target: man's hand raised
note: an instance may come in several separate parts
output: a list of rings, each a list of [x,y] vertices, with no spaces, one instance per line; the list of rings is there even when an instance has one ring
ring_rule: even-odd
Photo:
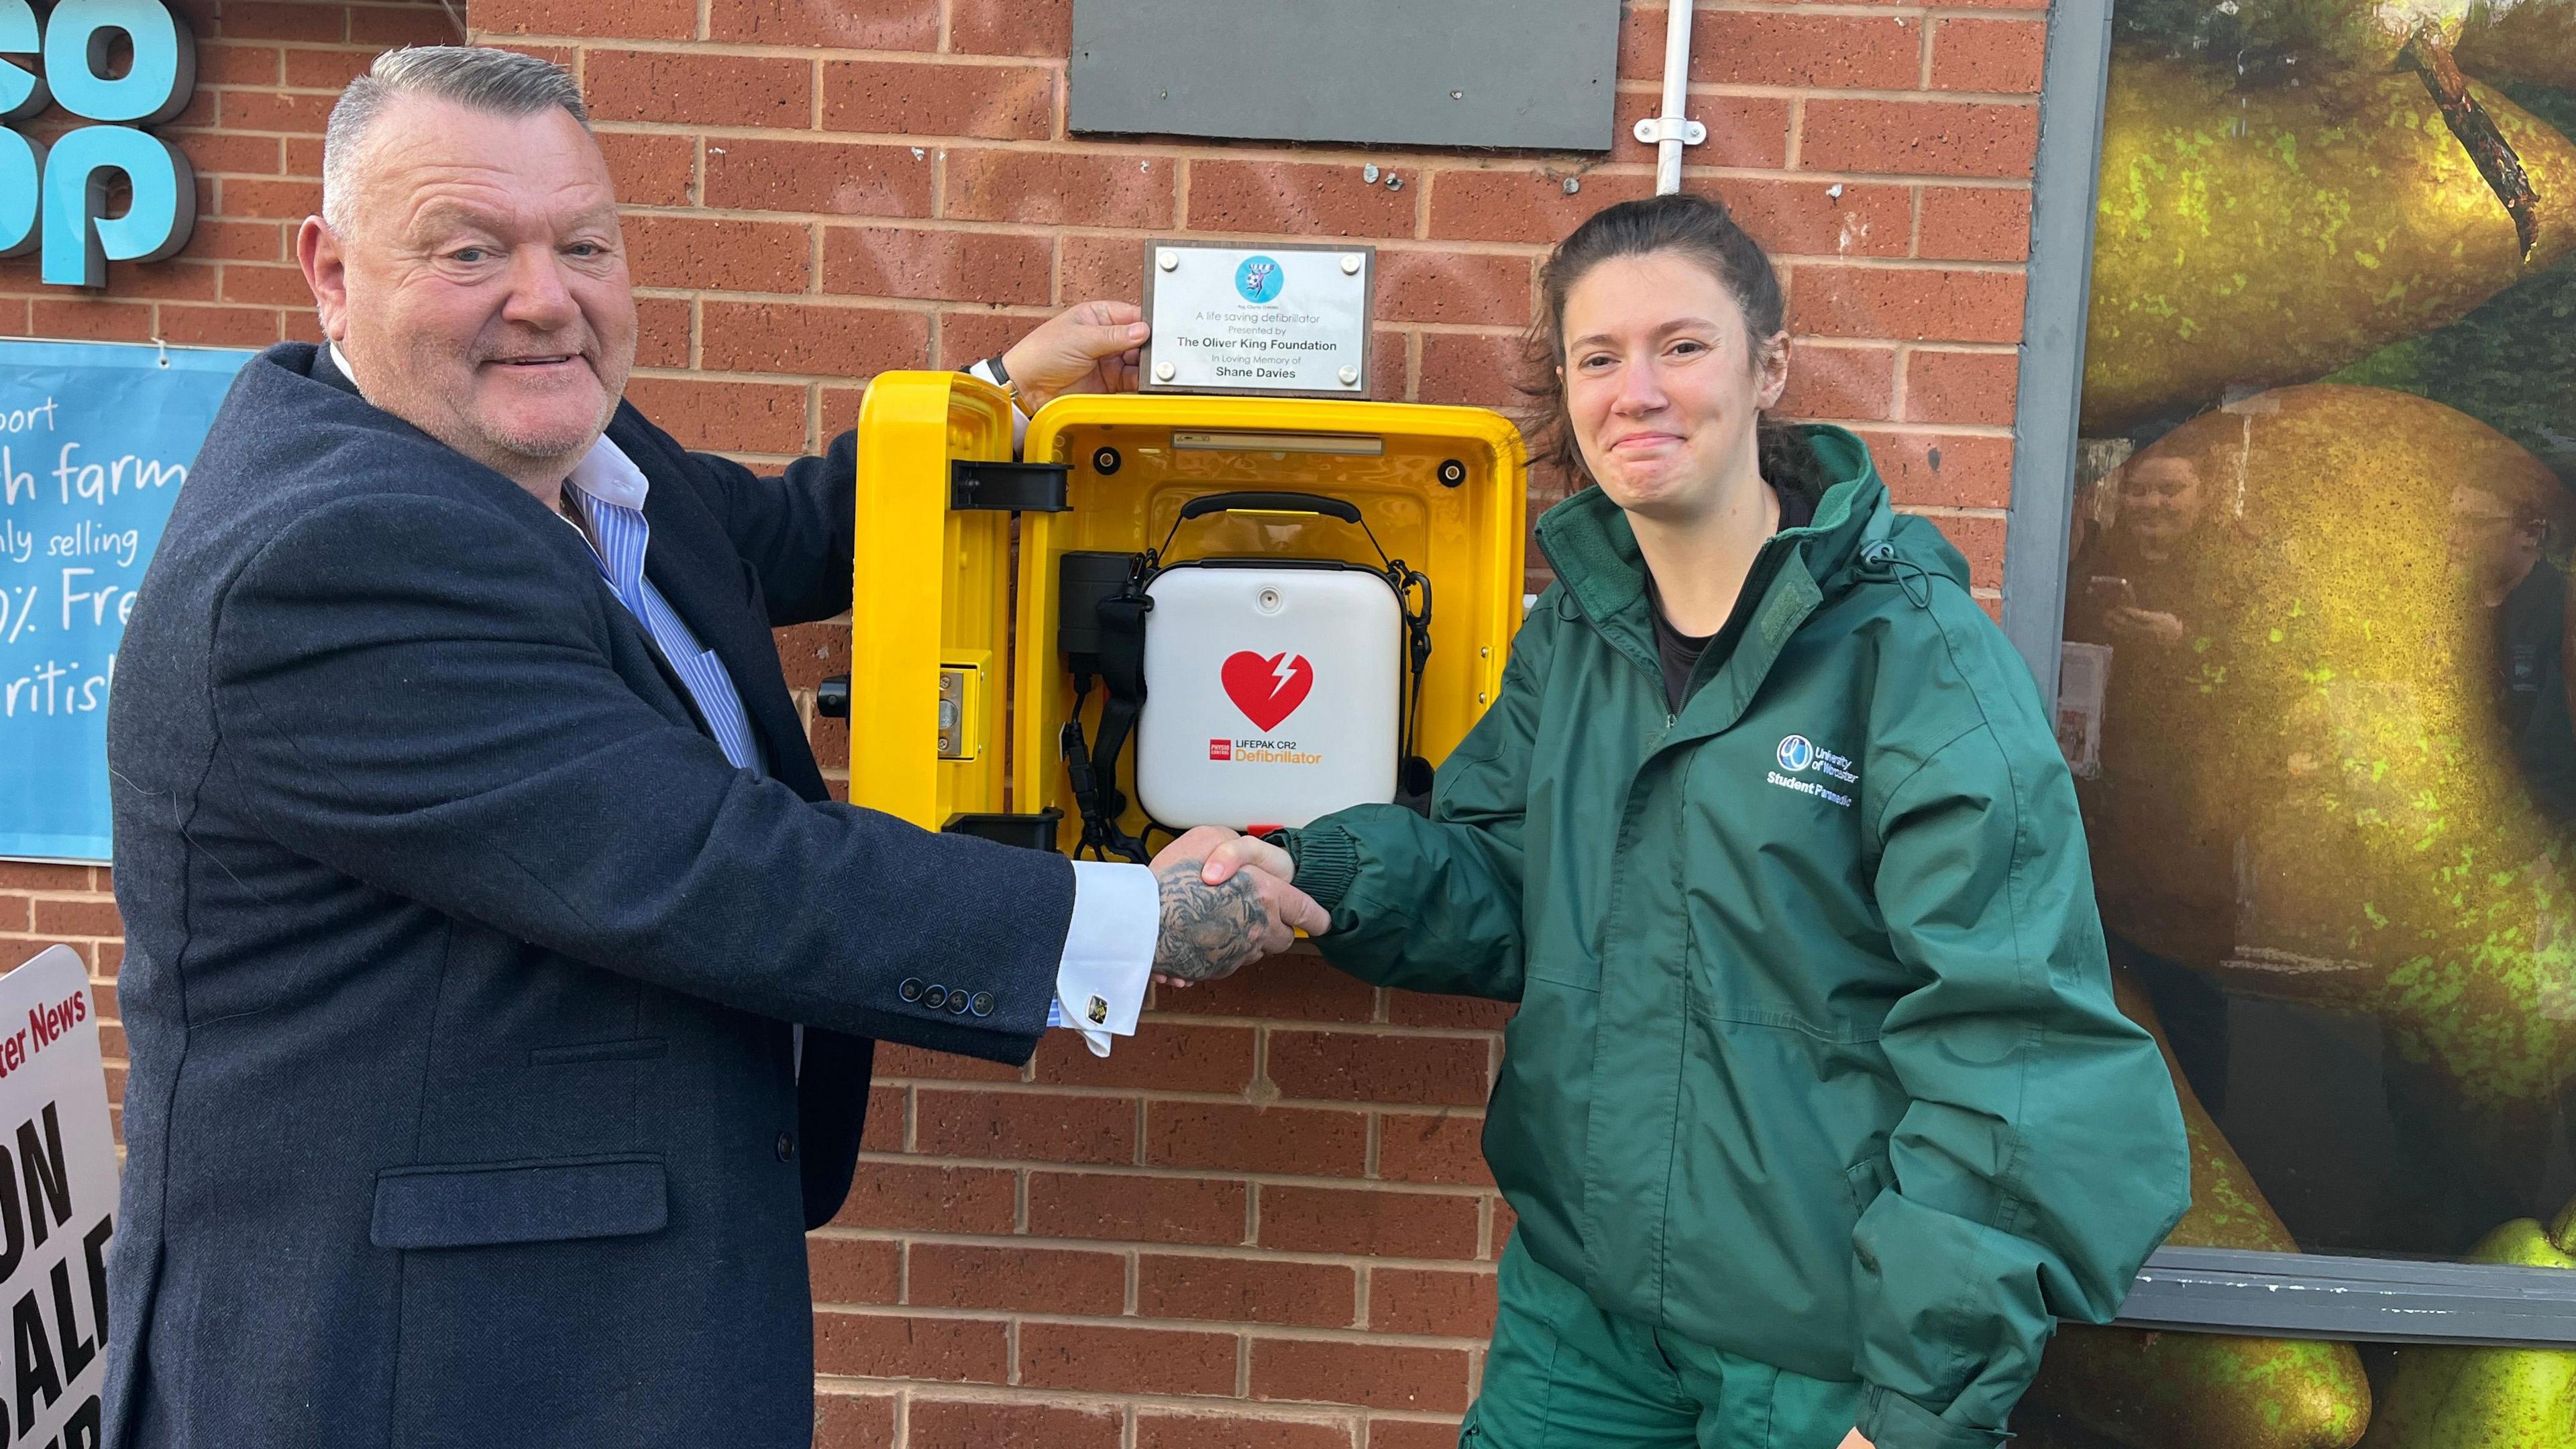
[[[1118,392],[1135,390],[1141,347],[1150,332],[1137,305],[1117,301],[1091,301],[1076,305],[1041,324],[1004,353],[1004,364],[1027,412],[1032,413],[1055,397],[1070,392]]]
[[[1213,826],[1190,830],[1160,853],[1153,862],[1161,903],[1161,926],[1153,968],[1159,977],[1181,983],[1223,978],[1253,959],[1287,950],[1298,928],[1317,936],[1329,928],[1329,918],[1315,902],[1286,883],[1293,869],[1284,850]],[[1223,855],[1227,864],[1219,880],[1209,881],[1211,857]]]

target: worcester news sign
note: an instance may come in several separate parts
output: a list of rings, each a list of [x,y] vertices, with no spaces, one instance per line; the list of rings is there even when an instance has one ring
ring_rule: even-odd
[[[193,35],[159,0],[60,0],[41,23],[28,0],[0,0],[0,57],[35,58],[37,68],[0,58],[0,154],[0,258],[38,251],[45,284],[100,287],[108,260],[156,261],[178,252],[192,232],[196,206],[194,173],[183,154],[140,128],[167,120],[186,106],[193,90],[196,60]],[[85,122],[46,146],[14,128],[51,103]],[[119,217],[103,216],[112,179],[121,173],[130,187],[131,203]],[[127,40],[132,59],[120,76],[108,74],[119,36]]]

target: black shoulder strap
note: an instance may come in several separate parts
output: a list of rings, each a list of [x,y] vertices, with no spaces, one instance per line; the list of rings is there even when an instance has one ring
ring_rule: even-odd
[[[1102,812],[1115,842],[1128,843],[1116,830],[1128,802],[1118,787],[1118,763],[1148,695],[1144,671],[1145,621],[1154,604],[1139,583],[1099,603],[1100,631],[1099,665],[1106,695],[1093,754],[1099,774]]]
[[[1064,588],[1067,609],[1090,608],[1089,628],[1068,617],[1061,631],[1075,688],[1074,714],[1063,727],[1060,744],[1075,802],[1083,822],[1081,850],[1142,863],[1151,861],[1146,842],[1126,834],[1119,824],[1128,802],[1117,783],[1117,768],[1145,701],[1144,656],[1145,617],[1154,605],[1144,588],[1154,572],[1154,556],[1150,553],[1128,560],[1126,582],[1114,594],[1078,593],[1069,581]],[[1086,745],[1079,715],[1096,673],[1104,683],[1104,698],[1096,740]]]

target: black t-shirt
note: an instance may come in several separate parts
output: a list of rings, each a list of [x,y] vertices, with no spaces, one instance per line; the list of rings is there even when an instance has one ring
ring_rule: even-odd
[[[1667,694],[1668,708],[1679,710],[1689,679],[1715,636],[1690,636],[1681,633],[1670,624],[1649,573],[1647,584],[1659,665]],[[1806,526],[1813,521],[1817,501],[1794,487],[1781,487],[1777,490],[1781,513],[1778,527],[1782,530]]]

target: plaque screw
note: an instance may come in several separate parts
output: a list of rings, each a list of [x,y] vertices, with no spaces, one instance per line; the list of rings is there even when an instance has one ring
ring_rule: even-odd
[[[1339,369],[1339,378],[1344,386],[1355,386],[1358,381],[1358,371],[1355,367],[1346,365]]]
[[[1157,260],[1159,268],[1164,271],[1175,271],[1179,262],[1178,254],[1174,250],[1164,249],[1159,252]]]
[[[1344,254],[1340,260],[1340,267],[1345,275],[1356,275],[1361,268],[1362,258],[1356,254]]]
[[[1390,191],[1400,191],[1404,183],[1400,176],[1393,174],[1388,174],[1385,184]]]
[[[1156,364],[1155,373],[1157,380],[1166,383],[1172,381],[1175,375],[1175,369],[1173,364],[1169,362],[1161,362]]]
[[[1562,187],[1564,193],[1570,195],[1579,193],[1581,184],[1578,178],[1569,177],[1564,180]]]

